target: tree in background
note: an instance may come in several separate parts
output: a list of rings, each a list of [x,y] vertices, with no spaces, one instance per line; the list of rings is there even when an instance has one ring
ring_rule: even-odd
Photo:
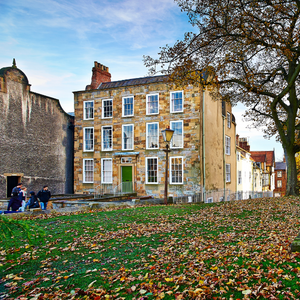
[[[210,82],[219,93],[213,96],[233,103],[242,102],[247,108],[246,117],[253,121],[254,125],[263,126],[265,134],[269,136],[276,135],[282,144],[287,162],[287,195],[294,195],[298,193],[295,155],[300,149],[299,137],[300,132],[299,111],[299,80],[300,64],[299,60],[300,50],[299,38],[300,32],[300,0],[250,0],[175,0],[183,11],[187,12],[190,22],[195,28],[197,32],[186,33],[182,41],[177,41],[174,45],[162,47],[157,60],[147,56],[143,57],[145,64],[152,73],[163,72],[170,75],[170,79],[177,83],[184,84],[198,82],[202,80],[196,70],[212,73],[214,79]]]
[[[297,153],[295,157],[296,162],[297,176],[298,185],[300,185],[300,153]]]

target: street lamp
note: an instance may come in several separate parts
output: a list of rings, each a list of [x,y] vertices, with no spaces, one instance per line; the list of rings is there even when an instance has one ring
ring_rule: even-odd
[[[166,152],[166,161],[165,178],[165,183],[164,200],[165,204],[167,205],[168,186],[168,154],[171,150],[169,148],[169,144],[173,136],[174,130],[173,130],[168,127],[164,130],[162,130],[162,132],[163,138],[165,143],[166,141],[166,149],[163,149],[164,152]]]

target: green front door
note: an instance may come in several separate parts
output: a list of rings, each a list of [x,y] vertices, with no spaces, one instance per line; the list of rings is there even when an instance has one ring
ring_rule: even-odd
[[[132,182],[132,166],[123,166],[121,167],[122,173],[122,192],[129,193],[133,191]]]

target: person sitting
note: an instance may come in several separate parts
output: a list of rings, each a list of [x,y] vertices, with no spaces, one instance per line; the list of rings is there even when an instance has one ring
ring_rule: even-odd
[[[30,193],[31,197],[30,197],[28,202],[26,203],[25,208],[26,210],[26,207],[29,207],[29,209],[34,208],[38,208],[40,207],[39,202],[37,198],[37,196],[36,196],[34,191],[31,191]]]
[[[27,197],[27,188],[25,187],[21,187],[21,189],[18,195],[19,200],[23,201],[22,202],[22,208],[19,209],[23,211],[25,210],[26,201]]]
[[[21,201],[18,197],[18,192],[13,192],[13,195],[10,200],[7,208],[7,211],[10,211],[10,207],[14,213],[15,212],[19,211],[19,208],[22,207],[22,199]]]

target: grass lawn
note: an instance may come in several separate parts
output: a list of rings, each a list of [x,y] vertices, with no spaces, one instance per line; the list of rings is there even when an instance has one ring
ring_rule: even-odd
[[[152,206],[79,213],[41,215],[24,221],[31,227],[31,232],[34,236],[30,246],[20,228],[15,230],[11,239],[0,250],[0,299],[177,299],[300,299],[300,254],[290,252],[290,244],[300,231],[300,200],[294,196],[285,198],[261,199],[211,204]],[[44,231],[45,235],[40,237],[36,228]]]

